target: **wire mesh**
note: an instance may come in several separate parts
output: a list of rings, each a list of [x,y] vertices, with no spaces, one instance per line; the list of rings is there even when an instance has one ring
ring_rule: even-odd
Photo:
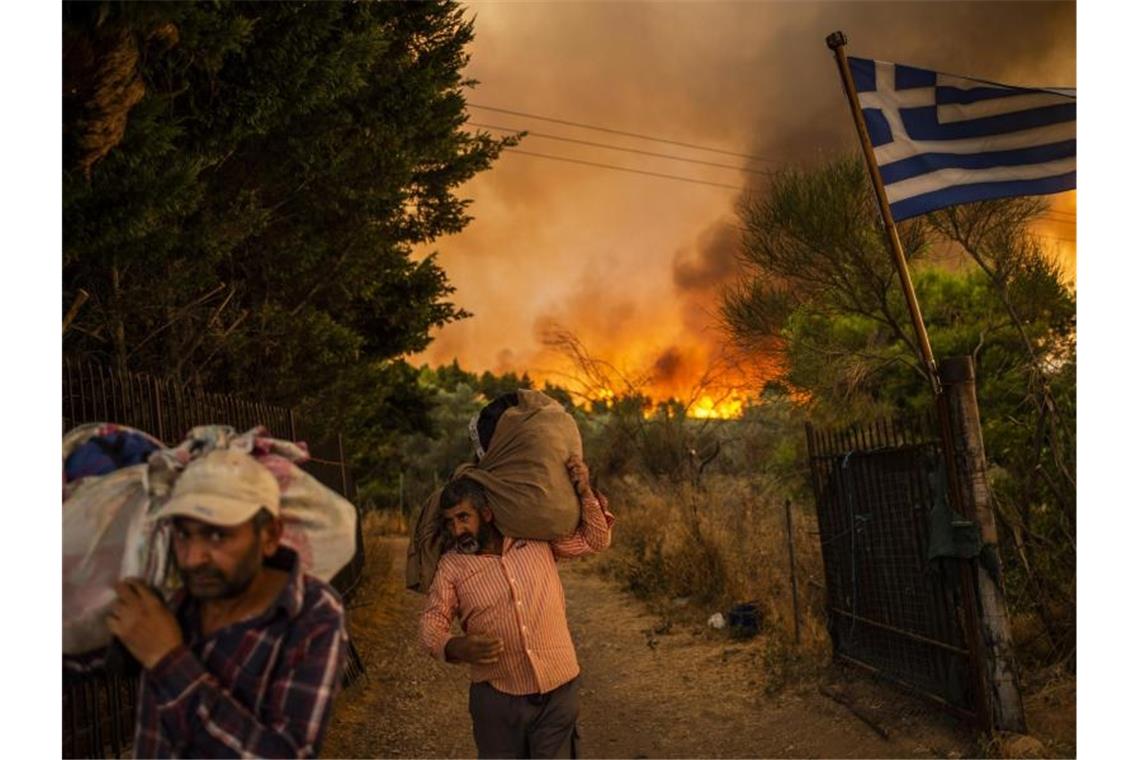
[[[946,497],[942,459],[932,415],[910,420],[880,420],[866,426],[828,431],[807,427],[812,483],[815,491],[828,598],[829,629],[836,654],[866,666],[937,701],[968,712],[973,709],[970,659],[959,615],[959,577],[951,559],[927,560],[929,535],[928,516],[938,500]]]

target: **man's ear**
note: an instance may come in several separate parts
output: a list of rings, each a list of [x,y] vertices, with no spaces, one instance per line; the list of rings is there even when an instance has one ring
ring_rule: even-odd
[[[480,515],[483,522],[490,523],[494,523],[494,515],[492,510],[488,507],[484,507],[480,509]]]
[[[261,546],[263,558],[268,558],[274,555],[278,549],[283,532],[283,520],[279,517],[275,517],[260,527]]]

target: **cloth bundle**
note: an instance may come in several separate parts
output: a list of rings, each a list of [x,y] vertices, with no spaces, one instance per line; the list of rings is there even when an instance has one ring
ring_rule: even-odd
[[[232,427],[220,425],[196,426],[176,448],[166,448],[145,433],[110,423],[94,423],[77,427],[64,436],[63,565],[63,654],[78,655],[106,646],[112,639],[103,619],[115,598],[114,584],[124,577],[139,577],[169,597],[179,583],[169,552],[170,526],[150,518],[166,502],[179,475],[189,462],[219,447],[249,452],[276,477],[281,491],[282,542],[297,551],[304,571],[327,582],[352,559],[356,549],[356,508],[298,466],[310,458],[305,444],[271,438],[261,426],[238,435]],[[107,471],[105,461],[95,467],[75,467],[76,461],[88,461],[75,453],[107,448],[107,440],[122,440],[126,434],[138,450],[140,442],[148,439],[156,445],[145,462]]]
[[[451,480],[466,476],[484,486],[497,528],[507,537],[550,540],[572,533],[580,521],[580,502],[567,473],[566,464],[571,454],[582,455],[581,437],[574,419],[557,401],[538,391],[519,389],[519,403],[502,412],[486,452],[477,465],[463,463],[452,473]],[[442,487],[428,498],[418,516],[408,549],[405,581],[408,588],[426,593],[430,587],[440,557],[445,548],[446,536],[441,529],[439,503]]]

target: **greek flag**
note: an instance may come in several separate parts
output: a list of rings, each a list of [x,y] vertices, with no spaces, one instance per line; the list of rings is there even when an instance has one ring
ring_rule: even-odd
[[[949,75],[898,64],[852,57],[848,60],[893,217],[898,221],[956,204],[1013,196],[1049,194],[1076,188],[1076,89],[1013,87],[975,79]]]

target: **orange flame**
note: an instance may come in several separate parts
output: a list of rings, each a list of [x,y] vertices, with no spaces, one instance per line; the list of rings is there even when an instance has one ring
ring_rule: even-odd
[[[699,419],[737,419],[742,416],[746,400],[735,391],[731,391],[727,398],[717,400],[708,394],[704,394],[688,411],[689,416]]]

